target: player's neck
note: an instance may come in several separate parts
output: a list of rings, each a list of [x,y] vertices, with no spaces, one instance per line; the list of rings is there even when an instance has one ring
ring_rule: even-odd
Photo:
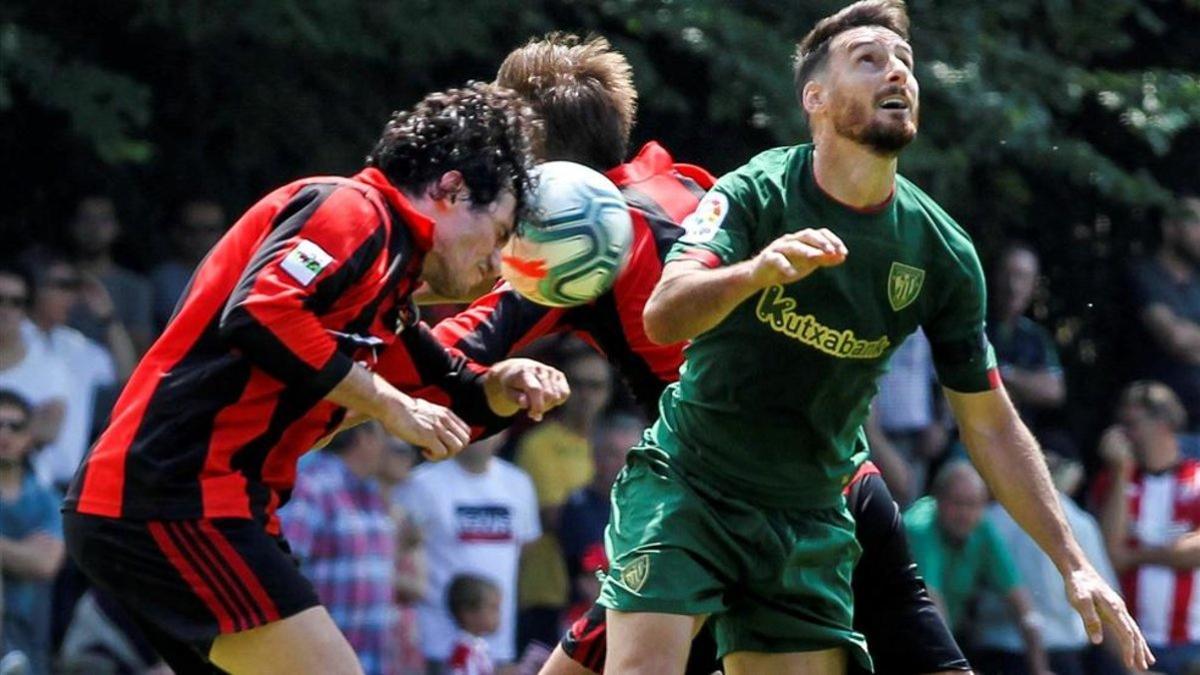
[[[866,209],[877,206],[888,200],[894,191],[897,160],[895,156],[883,157],[856,143],[829,132],[816,140],[814,155],[814,178],[820,189],[835,200],[853,208]]]

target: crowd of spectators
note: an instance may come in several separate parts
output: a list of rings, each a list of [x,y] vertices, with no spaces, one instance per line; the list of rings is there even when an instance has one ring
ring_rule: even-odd
[[[574,396],[542,424],[523,424],[476,443],[450,461],[432,464],[370,422],[353,428],[304,460],[290,505],[280,511],[284,531],[298,562],[369,673],[533,673],[566,626],[590,606],[606,563],[602,541],[610,507],[607,493],[645,425],[603,357],[577,339],[556,337],[534,347],[567,374]],[[112,199],[87,195],[67,224],[64,250],[38,246],[0,266],[0,614],[0,673],[163,673],[168,672],[110,599],[89,590],[64,556],[57,501],[139,357],[166,323],[194,268],[228,224],[220,204],[200,199],[185,202],[166,223],[161,261],[143,274],[118,266],[113,251],[122,229]],[[1074,400],[1054,329],[1030,309],[1044,293],[1038,251],[1017,241],[991,255],[989,332],[1001,380],[1043,447],[1071,526],[1091,561],[1121,588],[1166,673],[1194,673],[1200,664],[1200,443],[1192,434],[1200,427],[1200,197],[1184,195],[1163,218],[1160,247],[1127,267],[1137,360],[1097,442],[1063,422]],[[965,457],[936,380],[929,343],[919,331],[897,349],[868,418],[867,431],[875,459],[902,507],[911,549],[939,609],[981,673],[1070,673],[1121,672],[1107,652],[1090,644],[1052,563],[991,497]]]

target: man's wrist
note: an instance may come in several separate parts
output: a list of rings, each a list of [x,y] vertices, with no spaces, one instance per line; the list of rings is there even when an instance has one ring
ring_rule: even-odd
[[[494,368],[489,368],[481,377],[485,396],[488,406],[495,415],[502,417],[508,417],[516,414],[520,409],[519,405],[508,396],[500,376]]]

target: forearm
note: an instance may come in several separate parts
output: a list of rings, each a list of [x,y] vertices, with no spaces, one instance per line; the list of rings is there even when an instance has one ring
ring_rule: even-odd
[[[751,260],[726,267],[708,269],[697,264],[673,263],[676,269],[664,274],[648,300],[642,317],[647,336],[656,344],[672,344],[689,340],[709,330],[721,322],[730,312],[760,289],[753,280]]]
[[[380,376],[367,370],[356,363],[348,373],[326,396],[326,400],[346,408],[353,413],[357,413],[372,418],[384,417],[386,401],[390,399],[408,399],[407,395],[399,391]],[[351,418],[358,418],[351,414]]]
[[[40,534],[17,540],[0,537],[0,564],[5,573],[21,578],[42,581],[52,580],[58,572],[63,560],[65,549],[62,541],[45,534]]]
[[[962,437],[973,462],[995,497],[1050,558],[1064,576],[1071,571],[1090,567],[1085,556],[1071,533],[1041,452],[1036,442],[1005,397],[998,419],[988,424],[973,424],[960,416]]]

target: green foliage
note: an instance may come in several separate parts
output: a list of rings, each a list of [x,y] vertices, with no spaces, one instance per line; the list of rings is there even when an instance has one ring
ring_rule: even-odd
[[[87,0],[62,4],[15,0],[0,8],[0,149],[27,162],[27,173],[5,186],[8,226],[32,232],[61,215],[68,197],[98,185],[116,192],[134,229],[161,216],[171,200],[195,193],[216,194],[235,212],[273,185],[309,173],[347,173],[356,169],[390,111],[410,104],[426,91],[491,77],[504,53],[527,39],[553,29],[603,33],[630,57],[642,97],[635,141],[659,137],[682,158],[725,172],[767,146],[798,142],[806,135],[790,81],[792,46],[818,19],[842,6],[842,0],[799,3],[776,0],[546,0],[522,3],[497,0],[407,1],[317,0]],[[1153,210],[1183,183],[1196,181],[1195,157],[1184,152],[1200,118],[1198,0],[909,0],[923,101],[921,134],[902,162],[902,171],[922,185],[973,233],[985,254],[1006,237],[1029,238],[1047,255],[1050,290],[1038,310],[1062,337],[1068,356],[1084,366],[1111,356],[1104,333],[1120,317],[1096,309],[1119,283],[1118,265],[1147,235]]]

